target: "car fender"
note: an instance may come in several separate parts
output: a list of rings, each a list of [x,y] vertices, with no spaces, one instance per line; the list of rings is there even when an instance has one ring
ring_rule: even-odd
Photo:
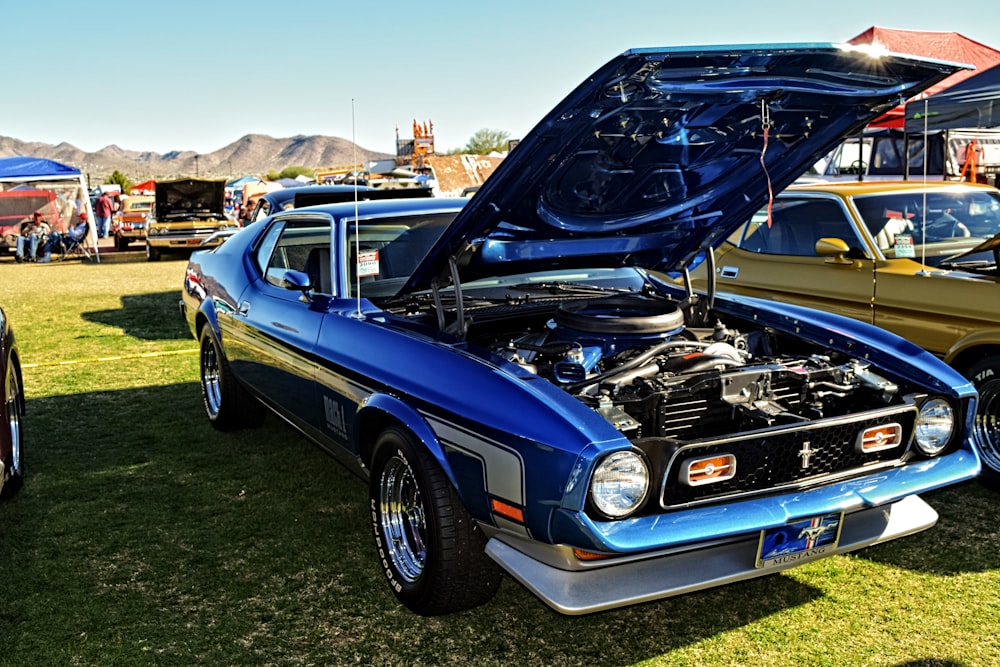
[[[359,407],[354,424],[352,438],[356,445],[358,455],[366,467],[370,464],[375,442],[379,433],[389,420],[396,422],[405,428],[424,445],[427,450],[440,465],[453,484],[455,480],[444,454],[444,450],[436,435],[422,415],[414,408],[400,399],[385,393],[376,393],[369,396]]]
[[[202,323],[204,323],[211,327],[214,334],[217,340],[221,340],[221,334],[217,311],[213,299],[207,298],[201,301],[199,305],[194,319],[195,325],[193,333],[197,337],[201,329]]]
[[[483,486],[486,479],[486,469],[475,475],[458,475],[433,427],[419,411],[399,398],[383,393],[374,393],[361,404],[353,426],[352,440],[356,443],[357,455],[366,469],[370,466],[375,443],[381,430],[390,423],[397,423],[410,432],[425,450],[437,463],[472,515],[481,520],[489,520],[490,513],[484,495],[488,490]],[[518,485],[523,485],[523,471],[519,466],[516,471],[512,470],[507,471],[516,477]]]
[[[956,363],[978,348],[1000,348],[1000,328],[985,328],[972,332],[955,342],[946,352],[943,358],[946,363],[960,370]]]

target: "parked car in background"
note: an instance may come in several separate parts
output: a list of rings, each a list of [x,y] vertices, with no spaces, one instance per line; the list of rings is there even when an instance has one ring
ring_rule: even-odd
[[[428,198],[432,196],[431,188],[380,188],[358,185],[310,185],[282,189],[265,193],[260,196],[252,213],[249,218],[250,222],[255,222],[280,211],[314,205],[353,201],[356,196],[359,201],[390,199]]]
[[[114,217],[110,231],[115,239],[116,247],[120,250],[126,250],[131,242],[144,240],[146,236],[146,225],[155,203],[155,195],[133,195],[123,198],[119,212]]]
[[[189,251],[199,247],[209,247],[223,243],[223,239],[210,239],[215,232],[239,228],[239,223],[226,215],[224,207],[225,201],[225,180],[183,179],[172,181],[157,181],[153,214],[148,218],[145,240],[148,261],[158,261],[164,252]]]
[[[263,219],[277,212],[309,206],[342,202],[394,199],[419,199],[433,197],[431,188],[378,188],[369,186],[339,185],[309,185],[281,189],[259,194],[251,209],[244,224],[248,225]],[[240,231],[234,227],[216,232],[203,245],[214,245]]]
[[[269,408],[368,481],[376,559],[397,599],[419,614],[449,613],[488,601],[505,571],[562,614],[581,614],[646,601],[777,572],[807,561],[870,546],[929,528],[938,516],[917,494],[976,477],[980,464],[968,431],[976,396],[972,385],[938,358],[897,336],[862,322],[796,306],[678,286],[671,281],[767,201],[769,184],[784,189],[821,154],[896,103],[956,71],[946,63],[818,45],[629,50],[598,70],[541,121],[471,198],[367,201],[287,209],[246,227],[217,248],[191,255],[180,306],[199,345],[202,394],[208,420],[222,431],[258,425]],[[767,148],[762,124],[780,136]]]
[[[1000,245],[1000,190],[990,186],[963,183],[906,181],[871,181],[793,185],[776,197],[769,220],[766,206],[744,223],[716,253],[715,275],[721,290],[822,309],[871,323],[897,333],[945,360],[975,384],[981,395],[974,429],[988,473],[1000,476],[1000,432],[995,425],[1000,413],[1000,278],[996,253]],[[695,271],[696,284],[704,285],[706,266]]]
[[[0,498],[11,498],[21,489],[24,480],[23,453],[23,421],[25,413],[25,404],[19,354],[12,326],[4,310],[0,306],[0,376],[3,380],[0,407],[2,411],[0,426]]]

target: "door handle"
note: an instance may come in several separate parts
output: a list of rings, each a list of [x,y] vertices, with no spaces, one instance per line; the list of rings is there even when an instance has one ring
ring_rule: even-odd
[[[250,305],[251,305],[249,301],[242,301],[239,305],[237,312],[237,316],[246,317],[250,310]]]
[[[720,271],[720,277],[725,278],[729,278],[733,279],[738,277],[739,267],[727,266],[723,266]]]

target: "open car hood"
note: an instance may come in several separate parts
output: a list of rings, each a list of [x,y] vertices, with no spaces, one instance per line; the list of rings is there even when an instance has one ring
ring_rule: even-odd
[[[157,219],[161,221],[194,216],[223,218],[225,214],[225,180],[183,179],[172,181],[158,181],[156,185],[155,198],[155,210]]]
[[[453,222],[411,276],[401,293],[429,288],[434,280],[446,285],[455,274],[460,281],[556,268],[638,266],[663,272],[678,269],[703,250],[722,241],[738,225],[846,137],[857,132],[871,120],[959,69],[962,65],[830,44],[798,44],[641,49],[628,51],[603,66],[566,97],[513,150]]]
[[[944,262],[953,262],[970,256],[989,251],[996,252],[1000,247],[1000,232],[989,239],[982,242],[974,247],[945,259]]]

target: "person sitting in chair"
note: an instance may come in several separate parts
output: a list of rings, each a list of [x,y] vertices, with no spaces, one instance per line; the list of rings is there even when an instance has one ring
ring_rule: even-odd
[[[72,243],[82,243],[88,232],[88,216],[86,212],[81,212],[79,218],[79,222],[73,226],[65,234],[51,234],[44,248],[44,256],[37,261],[41,262],[50,262],[52,252]]]
[[[30,219],[21,223],[19,235],[16,240],[15,260],[19,262],[26,261],[32,262],[36,260],[39,245],[44,241],[49,229],[48,223],[44,220],[40,211],[35,211]]]

